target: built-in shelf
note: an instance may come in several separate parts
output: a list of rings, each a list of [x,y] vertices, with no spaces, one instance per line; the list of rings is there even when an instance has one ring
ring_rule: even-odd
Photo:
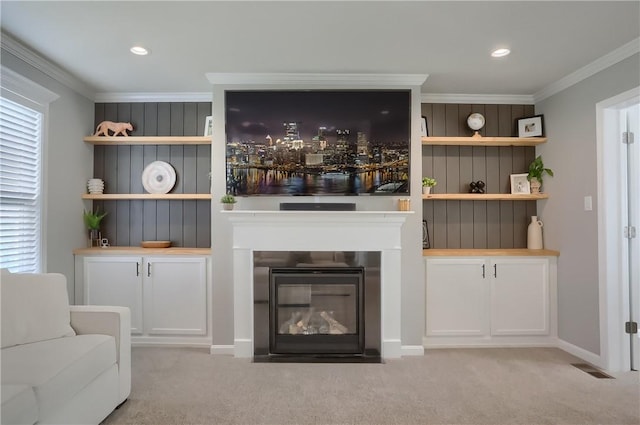
[[[423,249],[423,256],[427,257],[448,256],[526,256],[530,257],[547,256],[553,256],[557,257],[560,255],[560,251],[545,249],[519,249],[514,249]]]
[[[144,255],[157,254],[166,255],[209,255],[213,252],[211,248],[188,248],[180,247],[158,248],[145,248],[134,246],[110,246],[106,247],[80,248],[73,251],[73,255],[121,255],[125,254]]]
[[[549,194],[545,193],[533,194],[492,194],[460,193],[446,193],[444,194],[423,194],[422,197],[425,200],[466,200],[489,201],[523,201],[547,199]]]
[[[83,141],[95,145],[207,145],[211,144],[212,138],[211,136],[127,136],[129,137],[121,136],[88,136],[83,139]]]
[[[530,137],[526,138],[512,137],[492,137],[472,136],[470,137],[422,137],[422,145],[429,145],[452,146],[534,146],[545,143],[548,139],[545,137]]]
[[[176,194],[137,194],[124,193],[120,194],[83,194],[81,199],[92,200],[210,200],[212,195],[208,193],[204,194],[174,193]]]

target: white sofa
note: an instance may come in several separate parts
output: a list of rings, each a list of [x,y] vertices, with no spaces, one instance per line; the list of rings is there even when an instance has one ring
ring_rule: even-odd
[[[62,274],[13,274],[3,270],[0,275],[1,301],[1,424],[98,424],[129,396],[131,385],[130,311],[127,307],[69,306],[66,279]]]

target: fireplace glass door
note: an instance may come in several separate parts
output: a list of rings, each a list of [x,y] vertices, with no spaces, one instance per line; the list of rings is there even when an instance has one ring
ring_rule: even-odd
[[[270,353],[277,354],[359,354],[364,353],[363,286],[363,269],[358,267],[352,268],[299,268],[275,268],[271,270],[270,287]]]

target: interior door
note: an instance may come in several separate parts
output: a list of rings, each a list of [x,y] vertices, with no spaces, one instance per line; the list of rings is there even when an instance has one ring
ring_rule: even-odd
[[[627,229],[625,233],[627,235],[628,247],[629,300],[630,322],[640,323],[640,265],[638,260],[640,256],[640,142],[640,103],[623,110],[623,122],[626,122],[628,134],[634,134],[627,139],[631,142],[626,145],[627,155],[627,204],[628,216],[626,225]],[[631,369],[636,370],[640,369],[640,333],[631,333],[630,349]]]

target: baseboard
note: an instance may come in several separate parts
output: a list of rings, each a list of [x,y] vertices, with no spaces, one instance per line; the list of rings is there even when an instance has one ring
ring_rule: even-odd
[[[211,345],[210,350],[210,354],[215,355],[234,355],[234,346],[232,345]]]
[[[402,347],[401,345],[401,350],[402,356],[423,356],[424,354],[424,347],[419,345],[403,345]]]
[[[557,347],[593,365],[603,369],[607,369],[603,359],[601,355],[597,355],[582,348],[567,342],[561,339],[558,339]]]

